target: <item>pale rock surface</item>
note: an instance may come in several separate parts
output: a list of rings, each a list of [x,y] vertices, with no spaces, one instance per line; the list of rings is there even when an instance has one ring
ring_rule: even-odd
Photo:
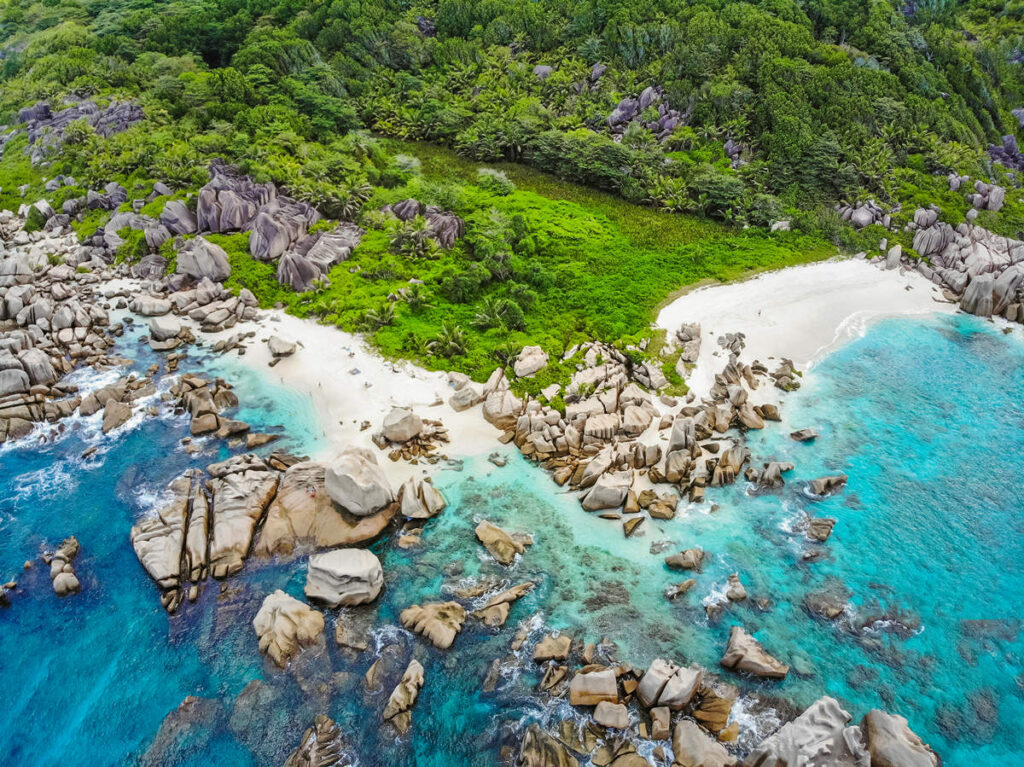
[[[372,452],[364,448],[348,448],[330,463],[325,473],[325,486],[332,500],[350,513],[359,516],[368,516],[378,513],[394,501],[394,494],[388,481]]]
[[[367,549],[339,549],[312,555],[309,561],[305,593],[307,598],[323,603],[331,607],[360,605],[375,601],[383,586],[383,571],[379,559]]]
[[[323,639],[325,622],[322,614],[279,589],[266,597],[253,621],[253,625],[258,637],[260,650],[282,668],[303,648],[321,643]]]

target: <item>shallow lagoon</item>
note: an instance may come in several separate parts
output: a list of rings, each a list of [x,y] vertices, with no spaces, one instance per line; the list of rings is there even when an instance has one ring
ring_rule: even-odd
[[[239,578],[207,587],[198,602],[169,620],[129,545],[128,530],[169,479],[188,466],[216,460],[223,448],[194,462],[177,444],[188,428],[182,418],[147,419],[105,440],[91,421],[51,443],[3,450],[0,577],[17,576],[23,587],[0,617],[5,647],[0,664],[10,725],[0,736],[0,762],[49,764],[90,754],[89,763],[278,764],[318,712],[338,720],[361,764],[492,765],[502,745],[515,743],[514,724],[535,718],[551,722],[572,713],[568,706],[542,706],[529,694],[537,681],[532,669],[509,672],[492,694],[480,690],[492,660],[503,656],[521,620],[531,632],[522,657],[548,629],[564,629],[587,641],[614,640],[622,658],[641,666],[659,653],[716,667],[732,623],[741,623],[795,670],[783,683],[754,683],[726,674],[745,693],[739,713],[748,740],[771,729],[783,698],[805,705],[824,692],[839,697],[857,719],[873,706],[903,714],[950,766],[1002,765],[1024,759],[1024,749],[1012,733],[1024,712],[1020,627],[1024,584],[1020,478],[1024,473],[1024,344],[971,317],[885,321],[817,366],[801,391],[786,397],[784,419],[748,441],[755,460],[789,459],[798,465],[782,491],[751,498],[744,483],[708,493],[711,504],[686,509],[670,522],[647,521],[644,535],[625,540],[618,523],[597,519],[509,448],[509,466],[499,469],[480,458],[436,476],[451,505],[425,529],[423,548],[407,551],[379,542],[388,587],[372,614],[375,649],[389,644],[394,667],[382,693],[365,694],[360,681],[374,654],[349,657],[332,645],[282,673],[262,663],[250,623],[265,593],[279,587],[301,598],[305,562],[250,564]],[[441,598],[447,585],[478,575],[537,581],[536,591],[516,604],[501,632],[469,623],[446,654],[394,627],[399,610],[413,602]],[[231,361],[199,360],[200,370],[216,370],[238,384],[243,418],[262,430],[288,424],[293,452],[315,452],[318,429],[308,403]],[[412,738],[398,742],[377,727],[387,692],[413,653],[425,664],[427,681],[414,712]],[[684,577],[665,568],[650,544],[667,538],[677,548],[699,545],[714,555],[692,592],[674,603],[664,599],[663,589]],[[476,520],[484,516],[504,527],[533,531],[537,543],[508,571],[491,562],[472,536]],[[76,563],[84,593],[64,600],[55,598],[37,554],[73,532],[84,548]],[[846,587],[848,614],[833,624],[810,618],[801,605],[807,592]],[[824,560],[804,564],[806,511],[838,519]],[[704,605],[720,601],[730,572],[738,572],[752,598],[709,622]],[[846,491],[825,500],[810,499],[802,481],[839,470],[851,475]],[[808,425],[822,433],[813,444],[794,443],[787,432]],[[160,725],[188,694],[204,700]],[[91,444],[101,444],[100,456],[84,462],[78,457]],[[144,349],[138,352],[140,369],[155,358]],[[771,599],[766,611],[752,604],[758,596]],[[38,566],[22,574],[21,562],[35,558]],[[328,639],[336,617],[328,610]]]

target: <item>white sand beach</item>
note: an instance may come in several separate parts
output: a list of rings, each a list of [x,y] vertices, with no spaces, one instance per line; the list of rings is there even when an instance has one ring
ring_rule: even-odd
[[[728,355],[717,343],[717,338],[726,333],[743,332],[747,338],[744,359],[757,358],[771,366],[770,361],[790,357],[799,370],[809,370],[824,356],[850,340],[862,336],[871,323],[887,317],[956,312],[956,305],[946,302],[935,285],[916,272],[886,271],[867,261],[856,259],[839,259],[763,273],[747,281],[699,288],[671,302],[659,313],[656,324],[671,334],[685,322],[701,322],[703,336],[699,358],[686,383],[699,395],[708,391]]]
[[[273,309],[255,323],[246,323],[219,334],[206,334],[215,341],[245,330],[256,330],[256,335],[239,361],[256,368],[272,382],[310,396],[319,415],[328,441],[325,458],[347,446],[366,446],[379,454],[380,462],[392,481],[401,481],[415,473],[421,473],[424,467],[392,462],[372,444],[371,435],[380,428],[384,418],[394,406],[408,407],[424,418],[441,420],[448,429],[452,442],[438,451],[453,458],[485,454],[497,449],[499,432],[482,418],[478,407],[458,413],[447,404],[454,390],[449,384],[446,373],[428,371],[408,362],[392,362],[383,358],[356,335],[306,319],[297,318]],[[267,367],[272,359],[266,340],[273,335],[300,346],[292,356],[283,358],[272,368]],[[364,430],[360,428],[363,421],[370,421],[370,427]]]

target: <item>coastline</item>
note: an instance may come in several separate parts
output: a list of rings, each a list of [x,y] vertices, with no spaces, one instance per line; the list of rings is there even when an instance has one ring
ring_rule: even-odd
[[[453,439],[439,451],[451,459],[485,454],[498,447],[496,430],[481,417],[476,408],[457,413],[446,403],[453,391],[444,372],[426,370],[406,361],[393,362],[382,357],[362,338],[334,327],[286,314],[283,310],[264,311],[257,321],[216,333],[202,334],[211,344],[242,331],[256,331],[243,356],[227,354],[230,359],[249,367],[275,384],[310,397],[323,431],[325,448],[311,458],[329,459],[346,447],[366,447],[379,456],[379,464],[396,488],[409,477],[422,472],[425,464],[415,465],[387,460],[371,439],[392,407],[407,407],[423,418],[441,420]],[[272,356],[266,340],[273,336],[298,344],[295,353],[281,359],[271,368]]]
[[[887,271],[861,259],[836,259],[765,272],[741,282],[705,286],[683,295],[661,309],[655,325],[668,331],[670,339],[683,322],[700,322],[702,342],[698,358],[686,381],[698,397],[709,390],[727,355],[715,340],[724,333],[745,333],[747,353],[764,361],[790,358],[798,370],[806,372],[830,352],[863,335],[871,324],[884,318],[957,312],[957,306],[944,300],[940,289],[915,271]]]

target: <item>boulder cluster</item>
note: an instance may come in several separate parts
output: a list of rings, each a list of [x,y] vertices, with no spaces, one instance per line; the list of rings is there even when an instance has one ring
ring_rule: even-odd
[[[859,229],[873,225],[880,225],[886,228],[890,226],[893,213],[899,212],[901,207],[897,206],[889,210],[872,199],[865,202],[858,202],[852,205],[837,205],[835,209],[843,221],[849,222],[853,227]]]
[[[176,611],[185,597],[194,602],[207,577],[222,579],[240,572],[250,555],[291,557],[300,546],[324,549],[353,546],[373,540],[385,530],[402,508],[369,451],[351,448],[329,464],[306,461],[278,452],[265,459],[248,452],[208,466],[205,473],[193,469],[169,484],[168,501],[131,529],[131,541],[140,562],[161,590],[161,603],[170,612]],[[383,583],[379,563],[371,553],[354,550],[315,556],[310,560],[307,595],[331,606],[362,603],[376,598]]]
[[[439,458],[435,455],[439,446],[450,442],[449,434],[441,421],[422,418],[408,408],[394,407],[385,418],[381,430],[373,434],[372,439],[379,448],[388,452],[388,458],[393,461],[404,460],[415,464],[422,460],[433,462]]]
[[[699,666],[684,666],[656,657],[645,671],[616,659],[614,646],[604,642],[581,647],[565,635],[549,635],[536,644],[533,658],[545,671],[538,688],[542,694],[557,698],[567,696],[571,705],[592,709],[589,721],[565,719],[550,733],[533,723],[521,735],[517,765],[572,765],[588,763],[626,767],[641,767],[649,762],[638,754],[638,741],[671,742],[671,758],[660,743],[648,752],[660,764],[672,763],[673,767],[777,767],[781,765],[884,767],[938,767],[942,760],[910,730],[904,718],[873,709],[858,726],[850,726],[851,717],[834,699],[824,696],[741,759],[727,746],[739,737],[738,723],[730,720],[737,689],[721,683]],[[735,629],[723,665],[734,660],[756,667],[765,676],[781,676],[786,669],[746,635],[744,651],[737,646]],[[522,639],[518,634],[511,647],[521,646]],[[567,662],[579,666],[573,673]]]
[[[730,484],[743,474],[751,456],[748,449],[725,434],[732,428],[763,429],[766,420],[779,420],[778,408],[773,404],[754,405],[749,397],[763,381],[774,380],[778,388],[794,388],[795,371],[785,363],[773,374],[757,362],[749,366],[738,361],[742,337],[720,339],[727,348],[735,348],[705,401],[681,405],[671,397],[661,397],[658,405],[640,383],[650,384],[649,370],[640,366],[628,367],[623,356],[594,357],[592,365],[583,364],[567,388],[565,414],[537,400],[522,401],[512,393],[502,371],[497,371],[479,393],[469,383],[454,395],[453,402],[469,387],[474,400],[483,397],[483,417],[503,432],[502,441],[515,443],[523,455],[550,470],[556,483],[577,489],[583,508],[613,519],[625,518],[626,533],[631,535],[642,520],[642,511],[659,520],[673,517],[680,494],[695,502],[703,499],[706,487]],[[745,476],[754,483],[781,483],[778,470],[747,469]],[[676,492],[661,493],[635,487],[642,476],[652,483],[674,484]],[[693,356],[699,332],[687,326],[680,340]],[[670,429],[666,446],[644,442],[646,435]]]
[[[1024,322],[1024,242],[996,234],[972,223],[969,211],[968,221],[955,227],[938,220],[938,211],[931,209],[918,209],[909,228],[914,234],[914,248],[927,263],[920,261],[913,262],[912,267],[945,289],[949,298],[958,301],[963,311],[983,317],[1001,316],[1011,321]]]
[[[459,217],[450,211],[446,211],[435,205],[426,205],[415,199],[409,198],[383,207],[382,212],[386,215],[391,215],[403,222],[407,222],[422,216],[426,222],[428,234],[442,247],[449,248],[453,246],[456,239],[461,238],[465,233],[465,222]]]
[[[63,143],[66,130],[74,122],[83,120],[99,135],[105,138],[125,130],[143,119],[143,109],[133,102],[112,101],[107,107],[101,107],[91,100],[69,97],[64,100],[72,105],[54,112],[49,101],[41,101],[18,112],[18,123],[24,127],[16,127],[0,138],[0,149],[15,135],[22,130],[27,132],[29,140],[27,151],[33,164],[39,164],[52,152],[60,148]]]
[[[621,135],[630,124],[636,123],[642,125],[660,142],[667,140],[677,126],[687,124],[692,112],[692,104],[684,113],[671,107],[664,95],[664,89],[660,86],[648,86],[636,97],[627,97],[621,100],[607,118],[606,122],[613,135]]]

